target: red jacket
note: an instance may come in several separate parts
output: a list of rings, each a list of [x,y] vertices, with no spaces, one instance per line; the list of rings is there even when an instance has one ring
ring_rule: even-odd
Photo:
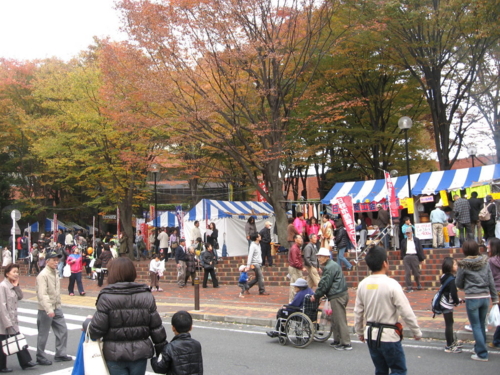
[[[303,262],[302,257],[301,250],[298,245],[294,243],[289,250],[288,257],[289,265],[292,267],[302,270],[303,268]]]

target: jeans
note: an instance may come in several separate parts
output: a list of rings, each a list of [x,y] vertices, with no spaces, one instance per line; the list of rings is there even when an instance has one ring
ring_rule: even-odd
[[[147,359],[142,359],[134,361],[106,361],[106,362],[110,375],[144,375],[146,371],[147,365]]]
[[[484,359],[488,358],[488,354],[486,344],[485,321],[488,310],[489,304],[489,298],[480,298],[476,299],[466,299],[466,307],[467,315],[471,325],[473,334],[475,340],[474,351],[477,355],[479,357]]]
[[[375,375],[397,375],[406,375],[407,373],[405,355],[400,341],[398,342],[381,342],[378,348],[375,340],[370,347],[368,344],[370,354],[375,368]]]
[[[59,261],[58,266],[59,277],[62,278],[63,276],[63,271],[65,264],[65,262],[61,261]]]
[[[383,233],[385,234],[383,238],[383,241],[384,247],[387,250],[391,249],[390,248],[390,235],[389,231],[387,227],[386,227],[382,229],[381,233]]]
[[[347,269],[349,270],[353,267],[351,263],[348,261],[347,260],[344,255],[346,250],[346,248],[341,248],[338,250],[337,261],[337,262],[340,266],[342,269],[342,263],[346,265]]]
[[[259,291],[259,293],[264,293],[265,291],[264,281],[262,272],[261,267],[260,265],[254,264],[254,268],[253,270],[255,274],[255,276],[247,285],[247,290],[248,290],[258,283]]]

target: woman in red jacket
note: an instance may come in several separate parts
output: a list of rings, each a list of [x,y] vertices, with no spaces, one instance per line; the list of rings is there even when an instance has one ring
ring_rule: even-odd
[[[82,279],[82,274],[83,264],[82,257],[80,253],[80,249],[74,245],[72,254],[68,256],[66,263],[70,265],[71,269],[71,275],[69,279],[68,291],[70,296],[74,296],[74,285],[76,281],[79,292],[81,296],[85,296],[85,292],[83,288]]]

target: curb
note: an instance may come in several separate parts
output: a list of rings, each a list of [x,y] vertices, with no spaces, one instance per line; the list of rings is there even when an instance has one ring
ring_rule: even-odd
[[[205,314],[201,312],[189,311],[194,320],[198,320],[214,322],[220,322],[238,324],[250,325],[264,327],[275,327],[276,319],[269,319],[253,318],[241,316],[226,316],[210,314]],[[422,338],[425,339],[439,340],[443,341],[446,340],[444,330],[430,329],[422,329]],[[472,332],[461,330],[455,332],[457,339],[463,341],[475,341]],[[408,329],[404,329],[404,337],[408,338],[412,338],[412,332]],[[486,332],[487,341],[492,341],[493,336],[493,332]],[[355,334],[353,326],[349,326],[350,333]],[[164,314],[163,318],[169,318],[174,314]]]

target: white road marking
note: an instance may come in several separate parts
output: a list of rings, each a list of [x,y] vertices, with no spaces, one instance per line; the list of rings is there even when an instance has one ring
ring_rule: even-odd
[[[21,322],[28,323],[36,325],[37,323],[37,318],[26,317],[19,314],[18,319]],[[82,328],[81,323],[79,326],[78,324],[66,323],[67,327],[69,330],[80,329]]]
[[[83,322],[86,320],[86,316],[82,316],[69,314],[64,314],[65,319],[70,320],[81,322]],[[33,315],[37,315],[39,310],[33,309],[18,308],[18,313],[24,313]]]

